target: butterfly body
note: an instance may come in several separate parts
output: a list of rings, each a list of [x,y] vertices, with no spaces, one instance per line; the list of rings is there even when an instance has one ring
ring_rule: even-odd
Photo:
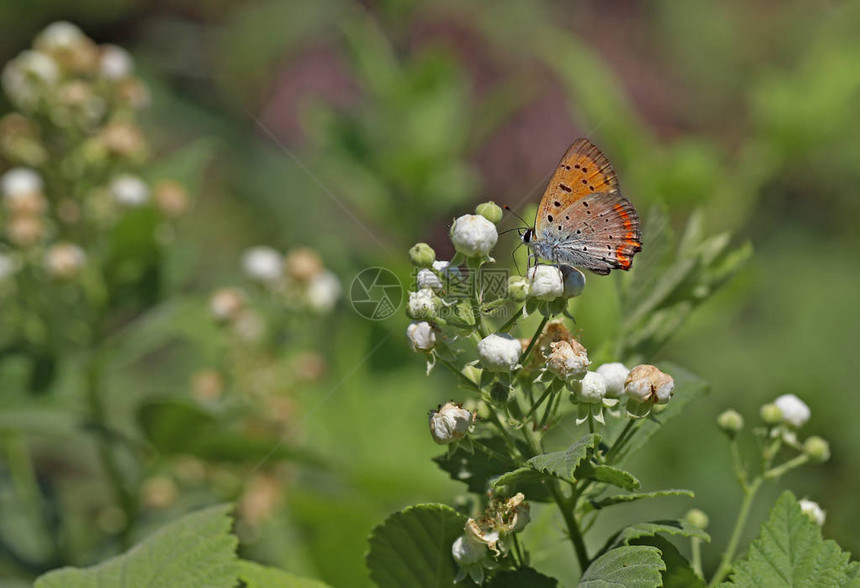
[[[573,143],[562,158],[546,189],[540,204],[533,229],[526,230],[522,238],[536,256],[557,263],[588,269],[604,276],[614,269],[628,270],[632,265],[634,255],[641,250],[641,234],[638,214],[630,201],[621,195],[615,173],[605,156],[586,139],[579,139]]]

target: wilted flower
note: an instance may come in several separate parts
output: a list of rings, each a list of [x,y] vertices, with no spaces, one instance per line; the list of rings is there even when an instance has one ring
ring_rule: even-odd
[[[565,265],[560,265],[559,268],[563,277],[563,297],[568,298],[575,297],[581,294],[585,287],[586,283],[585,275],[579,270],[573,267]]]
[[[428,318],[432,318],[436,313],[441,305],[441,301],[430,288],[423,288],[415,292],[410,293],[409,299],[407,305],[407,311],[410,317],[415,319]]]
[[[119,204],[129,207],[138,207],[143,205],[148,201],[149,195],[149,190],[145,183],[138,177],[128,174],[122,174],[114,178],[110,185],[110,190],[112,195]]]
[[[235,320],[238,316],[241,310],[245,307],[246,299],[245,294],[234,288],[223,288],[218,290],[211,296],[209,305],[210,311],[215,319],[219,321],[224,322]]]
[[[101,50],[100,61],[99,66],[101,74],[106,78],[113,80],[125,78],[132,74],[134,65],[130,54],[123,48],[113,45],[102,45]]]
[[[241,263],[243,271],[250,279],[269,284],[275,283],[283,277],[283,259],[280,253],[271,247],[265,246],[257,246],[249,249],[243,254]]]
[[[537,265],[529,269],[527,274],[529,281],[529,295],[539,300],[550,301],[557,299],[564,294],[564,280],[562,272],[558,267],[550,265]]]
[[[476,539],[472,533],[465,533],[454,541],[451,551],[453,557],[459,568],[458,573],[454,579],[455,582],[460,582],[468,576],[472,581],[481,585],[485,577],[484,568],[486,563],[490,562],[490,553],[486,544]]]
[[[463,408],[459,403],[449,402],[430,413],[429,425],[432,438],[438,444],[448,444],[463,439],[475,421],[475,413]]]
[[[184,186],[178,182],[171,180],[161,180],[154,186],[153,193],[155,204],[162,213],[169,218],[176,218],[181,216],[188,210],[190,203],[188,193]]]
[[[119,157],[127,158],[131,160],[138,161],[145,159],[147,152],[147,144],[142,131],[138,126],[130,122],[121,121],[110,123],[100,132],[98,144],[109,152]]]
[[[298,282],[305,283],[309,282],[319,274],[324,271],[324,266],[322,261],[318,254],[312,249],[305,247],[300,247],[288,252],[284,260],[285,272],[289,278]]]
[[[792,427],[798,428],[804,425],[810,418],[811,412],[808,406],[799,398],[792,394],[786,394],[777,398],[774,403],[780,410],[783,422]]]
[[[520,341],[505,333],[490,334],[478,343],[477,350],[481,366],[488,371],[497,372],[510,372],[516,369],[523,350]]]
[[[625,382],[624,392],[632,402],[628,402],[628,414],[637,417],[645,416],[650,413],[651,405],[668,403],[674,392],[674,381],[672,377],[651,365],[638,365],[631,370]]]
[[[826,513],[816,502],[806,499],[799,500],[799,505],[802,513],[818,526],[822,526],[824,524],[826,517]]]
[[[407,328],[407,336],[410,340],[413,351],[430,351],[436,346],[436,335],[432,326],[427,321],[413,321]]]
[[[457,251],[469,257],[487,256],[497,242],[498,234],[495,225],[484,217],[479,215],[464,215],[455,220],[450,232],[452,243]]]
[[[625,382],[630,371],[624,364],[617,362],[603,364],[595,370],[603,377],[606,384],[606,396],[610,398],[619,398],[623,395]]]
[[[143,504],[147,507],[156,509],[165,508],[175,503],[179,493],[176,484],[172,478],[164,475],[157,475],[149,478],[143,481],[141,490],[142,500]]]
[[[40,242],[45,235],[45,223],[41,216],[29,214],[19,214],[9,218],[6,230],[7,234],[11,242],[17,246],[24,248],[30,247]]]
[[[588,359],[586,349],[575,338],[569,341],[563,340],[550,343],[550,347],[551,353],[546,356],[547,361],[546,368],[553,374],[566,381],[573,379],[581,379],[586,375],[588,367],[590,363]]]
[[[54,278],[62,280],[70,280],[76,277],[86,261],[86,254],[79,246],[69,243],[59,243],[50,247],[47,252],[45,258],[45,266],[49,274]]]
[[[308,285],[306,294],[309,306],[311,309],[319,313],[323,313],[330,312],[334,307],[341,293],[341,284],[339,279],[333,272],[327,271],[323,271],[314,276]]]

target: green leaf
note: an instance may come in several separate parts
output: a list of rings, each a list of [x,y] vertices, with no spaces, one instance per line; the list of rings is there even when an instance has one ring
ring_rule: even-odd
[[[457,567],[451,555],[451,547],[456,538],[462,534],[467,518],[445,505],[437,504],[426,504],[413,506],[392,515],[381,525],[374,529],[369,539],[370,549],[366,559],[372,580],[382,588],[406,586],[423,587],[434,587],[451,586],[457,571]]]
[[[579,588],[610,588],[622,586],[626,588],[652,588],[659,587],[662,581],[661,572],[666,569],[666,565],[661,558],[661,553],[656,547],[648,546],[624,546],[612,550],[602,555],[592,562],[580,579]]]
[[[591,501],[591,506],[596,510],[623,503],[627,503],[645,499],[662,497],[683,496],[693,498],[695,494],[691,491],[682,489],[669,489],[660,491],[646,492],[638,492],[634,493],[613,495],[597,500]]]
[[[531,568],[525,567],[514,570],[505,570],[495,574],[491,580],[486,584],[488,588],[554,588],[558,586],[558,580],[544,575]]]
[[[702,578],[698,576],[686,559],[671,542],[660,536],[653,536],[637,539],[630,543],[636,545],[648,545],[656,547],[660,550],[662,558],[667,568],[662,572],[662,588],[704,588],[705,584]]]
[[[599,465],[586,462],[577,470],[577,475],[581,478],[591,479],[599,482],[608,484],[628,490],[634,490],[639,488],[641,484],[633,475],[623,470],[607,465]]]
[[[643,420],[637,432],[617,462],[621,463],[638,449],[645,445],[649,438],[654,434],[669,420],[679,414],[687,404],[705,394],[708,390],[708,384],[702,379],[681,367],[671,363],[666,363],[659,366],[661,370],[672,376],[675,382],[675,389],[673,399],[656,416],[657,422],[650,420]]]
[[[89,568],[64,568],[47,573],[36,581],[35,588],[98,588],[108,586],[112,588],[141,588],[151,586],[206,586],[210,588],[233,588],[237,581],[237,568],[235,552],[238,541],[230,532],[232,521],[229,513],[232,507],[228,505],[220,505],[189,514],[167,525],[126,553]]]
[[[238,565],[239,580],[243,581],[246,588],[327,588],[328,584],[315,579],[300,577],[276,568],[262,565],[251,561],[239,560]]]
[[[658,521],[638,523],[624,528],[610,538],[602,551],[605,552],[612,548],[627,544],[634,540],[659,534],[698,538],[706,542],[710,542],[710,536],[703,530],[682,520],[658,520]]]
[[[598,446],[600,439],[599,435],[593,434],[587,434],[566,450],[542,454],[529,459],[527,463],[536,470],[569,481],[576,480],[575,473],[581,463],[589,457]]]
[[[496,493],[506,496],[511,496],[518,492],[523,492],[529,501],[547,502],[552,500],[552,494],[545,484],[548,476],[529,467],[522,467],[502,475],[492,481],[492,487]]]
[[[856,583],[856,567],[849,564],[850,555],[846,553],[832,540],[823,540],[820,528],[801,512],[799,505],[791,492],[786,491],[779,498],[770,513],[769,519],[762,525],[759,537],[751,544],[746,559],[735,563],[734,573],[730,579],[731,584],[747,587],[770,586],[774,587],[789,586],[796,588],[809,587],[833,587],[849,585],[853,576]]]

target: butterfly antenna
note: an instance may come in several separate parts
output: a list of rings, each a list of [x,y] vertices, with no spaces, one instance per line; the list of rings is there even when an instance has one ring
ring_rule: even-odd
[[[528,228],[530,226],[528,222],[524,219],[506,204],[502,207],[509,212],[524,223],[525,223]]]

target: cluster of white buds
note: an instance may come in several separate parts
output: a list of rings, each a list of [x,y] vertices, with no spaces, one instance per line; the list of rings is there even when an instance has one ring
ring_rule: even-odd
[[[477,584],[481,584],[485,576],[485,569],[493,569],[498,565],[494,558],[505,557],[510,550],[510,542],[513,535],[522,531],[530,522],[530,505],[525,502],[525,496],[520,492],[510,498],[493,497],[484,513],[478,518],[469,518],[464,528],[464,533],[456,539],[452,546],[452,555],[459,569],[455,582],[459,582],[468,577]]]

